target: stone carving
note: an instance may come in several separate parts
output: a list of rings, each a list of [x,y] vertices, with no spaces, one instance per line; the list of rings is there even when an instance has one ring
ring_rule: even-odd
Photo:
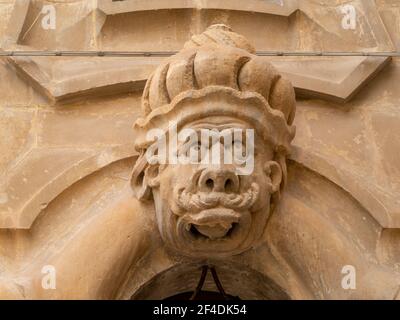
[[[2,153],[0,157],[0,299],[162,299],[193,290],[197,284],[204,260],[201,246],[179,238],[180,247],[168,251],[158,230],[153,194],[157,192],[167,210],[175,194],[191,200],[199,193],[176,189],[162,193],[167,183],[187,185],[195,166],[166,167],[155,180],[156,164],[137,171],[149,174],[146,187],[133,185],[141,201],[132,196],[131,177],[138,156],[133,144],[161,120],[166,130],[176,111],[197,106],[200,111],[218,101],[215,110],[228,109],[235,127],[240,123],[245,129],[258,122],[246,120],[253,109],[239,107],[243,97],[248,98],[245,73],[254,61],[253,49],[248,42],[225,27],[212,28],[201,34],[212,23],[225,23],[244,36],[260,51],[392,51],[399,48],[399,5],[389,0],[340,0],[332,2],[286,1],[281,8],[276,1],[138,1],[85,1],[4,0],[0,6],[0,41],[2,50],[75,50],[176,52],[195,34],[184,50],[193,51],[197,83],[194,89],[188,85],[193,77],[178,81],[176,75],[187,74],[176,60],[162,57],[0,57],[0,141]],[[219,248],[208,246],[207,262],[215,266],[226,292],[244,299],[399,299],[400,185],[399,79],[400,75],[399,58],[371,57],[258,57],[256,61],[269,61],[282,76],[290,80],[296,92],[297,106],[295,121],[296,132],[287,161],[287,180],[271,197],[272,208],[264,207],[265,217],[270,213],[263,234],[247,251],[239,238]],[[245,61],[238,59],[237,73],[218,73],[197,59],[212,37],[214,45],[243,53]],[[212,78],[226,91],[182,98],[164,120],[161,110],[189,90],[200,91],[212,84]],[[197,235],[215,244],[231,235],[223,223],[219,228],[193,228]],[[43,6],[53,4],[57,13],[57,30],[43,30],[39,14]],[[342,29],[340,5],[354,5],[358,15],[356,30]],[[42,286],[43,268],[52,265],[57,272],[56,290],[47,290]],[[163,84],[163,72],[151,79],[143,115],[141,108],[141,98],[147,79],[161,62],[168,70]],[[141,133],[131,125],[142,114],[145,120],[153,112],[158,113]],[[347,272],[354,266],[356,289],[346,287]],[[207,276],[203,289],[215,292],[215,283]],[[176,208],[168,217],[190,216],[182,208]],[[186,119],[180,119],[179,132],[195,125]],[[214,69],[237,69],[228,63],[219,63]],[[245,178],[260,184],[262,173]],[[270,151],[261,139],[260,147],[265,154]],[[199,113],[203,120],[200,126],[209,121],[204,113]],[[188,66],[186,55],[180,60],[183,66]],[[195,63],[209,68],[199,72]],[[268,98],[272,110],[280,108]],[[272,161],[267,153],[260,158]],[[239,77],[217,78],[225,74]]]
[[[157,223],[162,237],[166,244],[182,254],[197,257],[220,257],[240,253],[252,246],[262,235],[268,218],[278,199],[286,177],[286,159],[296,130],[292,125],[295,113],[295,98],[293,88],[289,82],[281,77],[272,65],[254,55],[254,50],[247,41],[224,25],[213,25],[202,34],[194,37],[186,44],[184,49],[157,68],[146,84],[142,101],[143,117],[138,119],[135,124],[136,148],[140,155],[133,170],[132,185],[137,197],[142,200],[153,198],[155,204]],[[148,131],[159,128],[168,134],[166,139],[171,146],[173,139],[169,131],[171,123],[175,123],[179,135],[184,129],[192,128],[198,132],[208,130],[230,132],[229,139],[235,144],[233,136],[236,129],[254,129],[254,169],[247,175],[238,173],[238,163],[192,163],[186,164],[174,163],[169,156],[167,164],[149,163],[147,152],[155,141],[146,139]],[[200,150],[206,148],[205,154],[213,148],[215,144],[197,140],[195,144],[200,143]],[[185,152],[188,143],[182,140],[177,146],[177,153]],[[216,144],[221,144],[223,139],[217,140]]]

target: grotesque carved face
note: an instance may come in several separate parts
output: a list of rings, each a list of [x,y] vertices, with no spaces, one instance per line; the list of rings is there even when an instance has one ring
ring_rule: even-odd
[[[261,236],[286,176],[286,158],[296,131],[292,125],[295,113],[295,97],[292,85],[280,76],[273,66],[260,57],[256,56],[253,48],[243,37],[232,32],[228,26],[216,25],[210,27],[201,35],[193,37],[177,55],[173,56],[157,68],[147,81],[142,98],[143,117],[136,120],[134,127],[136,140],[135,146],[140,155],[133,170],[132,185],[136,197],[142,200],[153,198],[159,231],[167,246],[184,255],[196,258],[219,258],[240,253],[254,245]],[[177,139],[174,144],[170,134],[164,135],[169,130],[171,121],[176,123],[177,137],[185,137],[188,129],[198,134],[196,139]],[[162,142],[167,145],[168,153],[159,145],[154,149],[147,135],[154,130],[161,131]],[[145,155],[150,150],[157,150],[157,157],[167,161],[152,163]],[[203,131],[216,133],[217,139],[207,137],[204,142]],[[239,131],[246,134],[238,142],[235,134]],[[236,148],[245,152],[243,158],[237,156]],[[247,139],[248,129],[253,131],[253,139]],[[184,162],[178,160],[188,152]],[[229,161],[228,153],[232,153],[233,161]],[[171,153],[171,145],[176,146]]]
[[[269,216],[271,196],[279,190],[282,178],[281,166],[273,160],[274,154],[271,146],[267,144],[256,134],[246,138],[247,129],[252,129],[249,125],[236,119],[216,117],[188,124],[178,132],[178,136],[189,128],[196,133],[197,137],[177,142],[177,155],[193,160],[186,164],[181,161],[167,161],[167,163],[150,165],[146,170],[145,177],[152,188],[158,226],[162,237],[166,244],[178,252],[187,256],[202,258],[216,258],[239,253],[251,247],[262,234]],[[239,162],[234,155],[239,151],[243,157],[242,160],[252,158],[251,170],[242,170],[246,161]],[[232,152],[232,161],[226,161],[226,153]],[[211,137],[203,134],[212,131],[215,135]],[[242,139],[236,139],[240,131]],[[219,158],[215,162],[215,153]],[[246,144],[252,144],[251,148]]]

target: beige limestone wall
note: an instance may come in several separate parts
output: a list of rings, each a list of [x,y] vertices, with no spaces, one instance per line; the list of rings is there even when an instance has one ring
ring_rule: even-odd
[[[198,277],[191,262],[171,254],[165,249],[154,224],[153,208],[141,205],[131,196],[129,186],[130,174],[137,155],[133,148],[134,136],[131,126],[140,114],[140,102],[145,80],[165,57],[10,57],[0,57],[0,227],[0,298],[43,299],[97,299],[162,298],[193,289]],[[296,136],[289,164],[288,184],[280,205],[268,224],[263,243],[242,255],[220,263],[221,278],[229,292],[244,298],[265,299],[287,298],[298,299],[399,299],[400,277],[400,91],[400,57],[264,57],[292,82],[297,94]],[[258,51],[341,51],[386,52],[400,50],[400,1],[391,0],[263,1],[131,1],[83,0],[79,1],[3,0],[0,4],[0,51],[68,50],[137,51],[179,51],[190,37],[201,32],[213,23],[225,23],[247,38]],[[342,268],[347,265],[354,266],[357,273],[357,289],[345,290],[342,286]],[[343,14],[340,8],[346,4],[353,5],[357,13],[355,29],[344,29],[342,25]],[[43,289],[43,267],[51,265],[57,270],[57,289]],[[56,28],[44,29],[43,23],[50,11],[42,12],[44,6],[53,6],[56,14]],[[188,279],[181,281],[179,274],[186,274]],[[250,280],[235,284],[237,278]],[[239,276],[241,269],[246,270],[246,276]],[[213,288],[209,278],[206,286]]]

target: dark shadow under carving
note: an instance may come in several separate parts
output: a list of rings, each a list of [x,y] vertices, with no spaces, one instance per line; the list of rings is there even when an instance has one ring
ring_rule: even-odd
[[[218,263],[207,263],[211,272],[206,272],[205,265],[193,264],[180,264],[175,266],[156,275],[136,291],[130,298],[134,300],[142,300],[153,299],[160,300],[164,299],[169,300],[236,300],[241,299],[264,300],[290,300],[289,295],[271,279],[257,271],[245,266],[233,263],[216,262]]]

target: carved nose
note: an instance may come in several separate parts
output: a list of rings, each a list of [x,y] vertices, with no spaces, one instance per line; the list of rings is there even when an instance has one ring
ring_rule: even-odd
[[[200,176],[198,184],[201,191],[214,192],[220,192],[233,193],[239,191],[239,182],[240,184],[239,178],[234,171],[230,170],[222,169],[205,169]]]

